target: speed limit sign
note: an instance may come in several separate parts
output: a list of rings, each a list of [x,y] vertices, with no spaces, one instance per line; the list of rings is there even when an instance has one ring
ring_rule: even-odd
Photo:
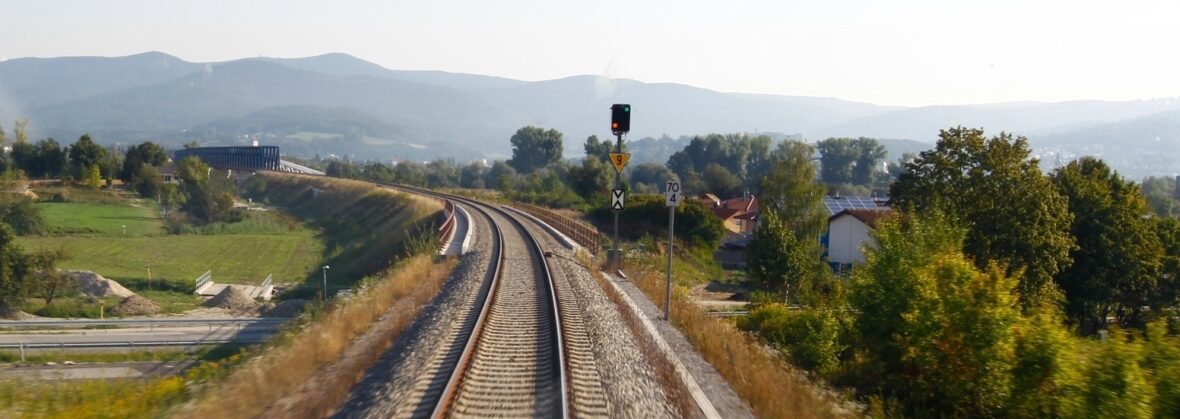
[[[666,182],[665,194],[667,207],[675,207],[679,205],[681,188],[679,182],[672,180]]]

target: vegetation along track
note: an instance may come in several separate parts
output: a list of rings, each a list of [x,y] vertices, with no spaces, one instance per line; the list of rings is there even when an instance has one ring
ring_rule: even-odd
[[[437,400],[432,417],[502,416],[519,417],[525,416],[540,417],[597,416],[605,413],[605,401],[595,365],[586,361],[590,348],[579,318],[571,320],[580,327],[564,327],[568,320],[579,315],[575,306],[568,301],[560,301],[541,244],[515,216],[500,209],[474,201],[414,188],[403,188],[415,193],[427,194],[457,201],[476,211],[491,227],[493,244],[488,291],[477,298],[482,307],[474,323],[455,338],[466,343],[443,347],[462,348],[461,355],[451,351],[437,358],[454,366],[445,385],[429,386],[422,396],[427,400]],[[572,352],[576,361],[570,361]]]

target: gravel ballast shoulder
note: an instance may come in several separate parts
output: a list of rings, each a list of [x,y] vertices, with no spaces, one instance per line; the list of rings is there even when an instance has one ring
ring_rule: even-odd
[[[644,355],[635,337],[631,334],[621,314],[592,277],[591,272],[579,263],[574,251],[557,242],[552,235],[534,221],[530,220],[525,222],[532,232],[555,257],[549,258],[549,262],[556,272],[555,281],[561,281],[560,286],[568,286],[575,297],[583,317],[583,323],[590,340],[609,405],[609,417],[673,418],[682,416],[674,401],[670,399],[659,378]]]

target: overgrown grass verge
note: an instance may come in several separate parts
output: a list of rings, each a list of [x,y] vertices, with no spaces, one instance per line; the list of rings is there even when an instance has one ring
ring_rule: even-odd
[[[251,359],[216,385],[208,388],[176,412],[176,416],[197,418],[260,417],[272,409],[287,413],[279,416],[321,416],[336,406],[360,377],[362,372],[409,322],[413,314],[396,315],[388,319],[396,324],[380,339],[366,343],[361,357],[341,358],[347,353],[362,349],[353,347],[356,340],[370,330],[379,319],[399,303],[412,305],[415,310],[437,293],[440,284],[455,265],[451,261],[436,263],[427,254],[412,258],[366,286],[353,297],[335,303],[318,312],[309,313],[302,327],[276,337],[260,355]],[[320,374],[329,366],[339,367],[333,374]],[[307,387],[313,380],[326,384],[312,389]],[[288,397],[280,407],[275,404],[293,393],[299,397]]]
[[[204,346],[191,350],[167,349],[153,349],[128,352],[83,352],[54,350],[41,353],[28,353],[25,357],[25,363],[36,364],[47,362],[58,362],[71,361],[79,363],[108,363],[131,362],[162,362],[196,360],[213,361],[225,358],[239,352],[243,346],[239,344],[231,344],[219,346]],[[2,350],[0,354],[0,363],[15,363],[20,362],[19,352],[15,350]]]
[[[709,317],[705,310],[691,303],[686,289],[676,285],[672,301],[672,323],[689,341],[700,355],[707,361],[726,379],[737,394],[745,400],[759,417],[822,418],[854,416],[858,414],[846,407],[847,403],[838,396],[808,380],[805,374],[791,366],[773,352],[768,350],[755,338],[737,329],[726,321]],[[666,257],[655,254],[646,254],[641,258],[628,260],[624,268],[630,280],[662,309],[664,298]],[[690,264],[676,264],[679,268]]]
[[[322,232],[321,238],[325,245],[322,264],[332,266],[328,272],[329,290],[349,288],[357,279],[388,268],[393,260],[412,253],[415,238],[434,233],[441,220],[442,205],[437,201],[377,187],[371,183],[331,178],[272,173],[262,173],[250,179],[243,188],[255,201],[274,205],[316,227]],[[308,286],[293,290],[290,297],[309,298],[318,292],[321,276],[319,269],[307,275]]]

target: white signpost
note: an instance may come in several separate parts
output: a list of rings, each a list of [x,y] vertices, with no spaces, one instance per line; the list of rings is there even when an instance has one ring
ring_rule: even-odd
[[[680,182],[673,180],[666,181],[665,190],[666,205],[669,209],[669,229],[668,252],[668,259],[665,300],[665,308],[664,319],[669,321],[671,306],[671,291],[673,259],[674,227],[674,221],[675,209],[679,205],[681,198],[681,191]]]

